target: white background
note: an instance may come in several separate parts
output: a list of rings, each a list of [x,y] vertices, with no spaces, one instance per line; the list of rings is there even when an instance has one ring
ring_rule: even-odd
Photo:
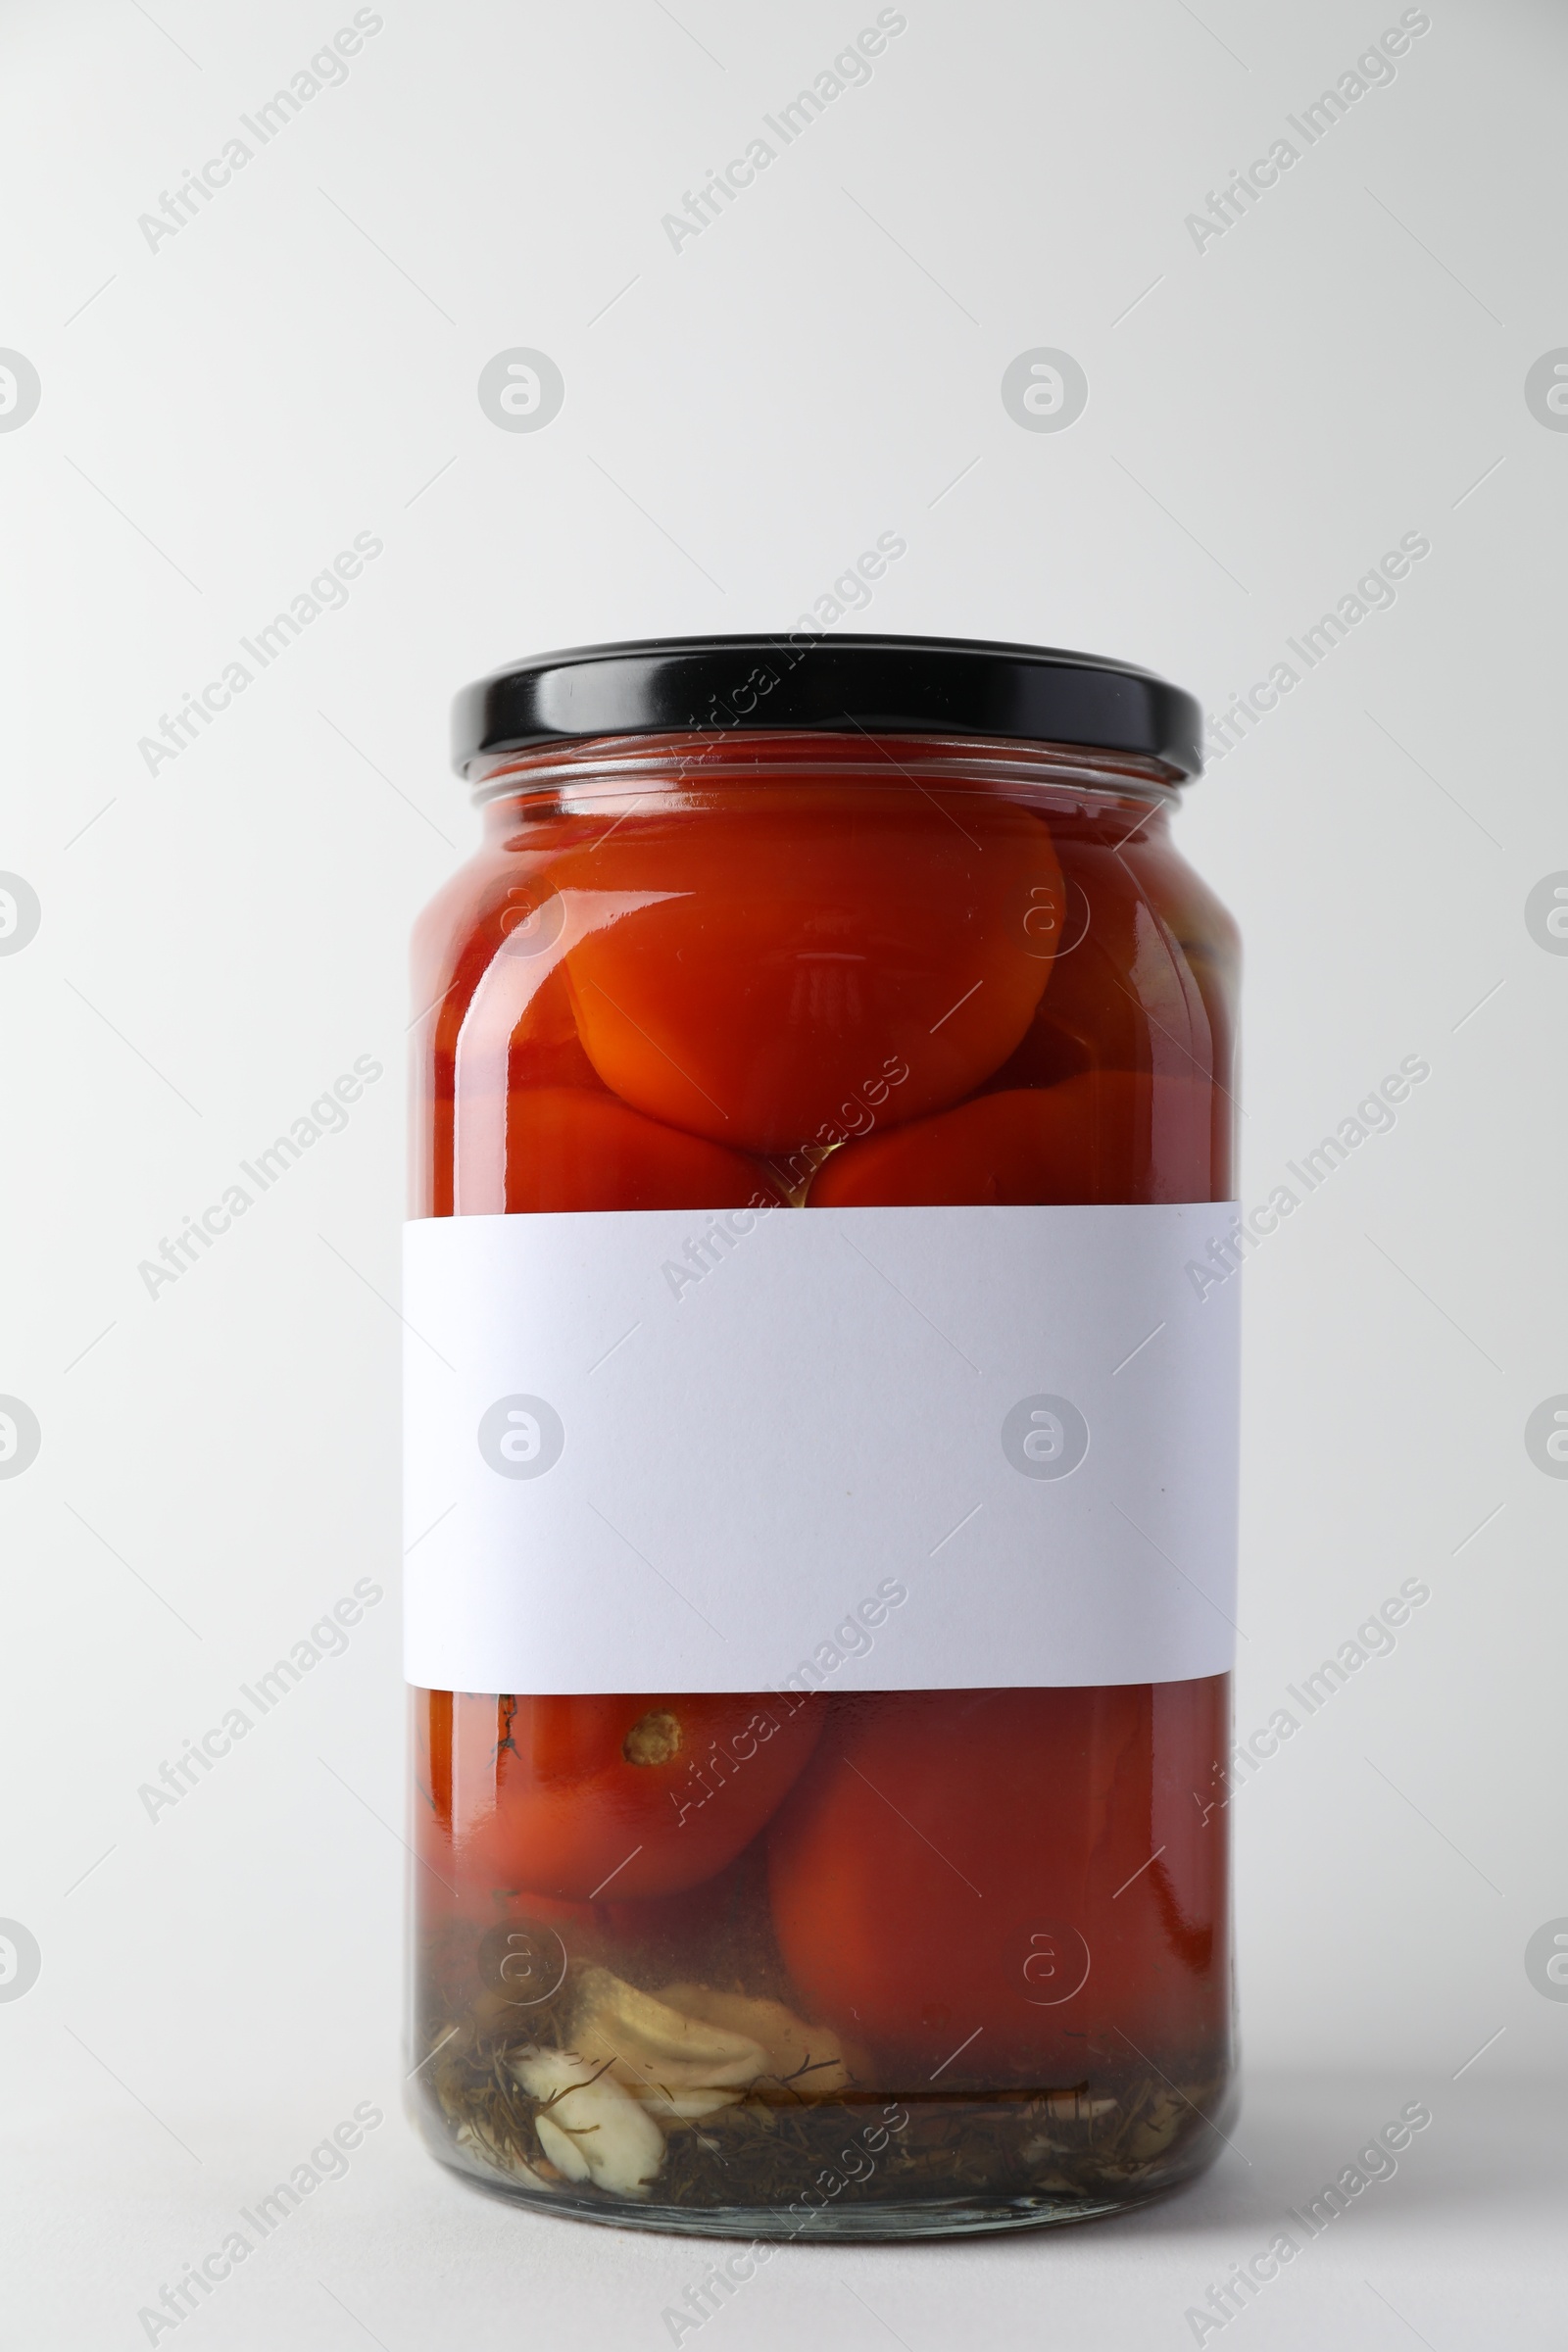
[[[397,1284],[405,935],[477,833],[444,755],[453,688],[510,655],[616,635],[787,626],[883,530],[908,539],[858,625],[1053,641],[1151,663],[1221,708],[1409,530],[1432,555],[1193,795],[1179,837],[1248,934],[1243,1194],[1251,1202],[1410,1054],[1432,1077],[1258,1253],[1248,1276],[1240,1726],[1250,1729],[1409,1576],[1433,1600],[1238,1797],[1241,1984],[1252,2103],[1206,2185],[1141,2223],[1022,2247],[793,2257],[704,2336],[842,2343],[1193,2341],[1182,2311],[1409,2096],[1438,2119],[1400,2172],[1236,2327],[1256,2343],[1552,2341],[1524,2083],[1561,2083],[1568,2015],[1526,1979],[1527,1938],[1568,1909],[1561,1767],[1564,1485],[1526,1456],[1525,1417],[1568,1382],[1560,1304],[1564,960],[1526,932],[1526,894],[1567,861],[1558,684],[1567,442],[1526,408],[1526,369],[1568,338],[1559,219],[1565,28],[1545,0],[1432,0],[1432,30],[1242,222],[1199,253],[1184,220],[1398,17],[1371,0],[1115,0],[1096,9],[909,0],[907,32],[714,226],[674,254],[660,220],[873,18],[851,1],[396,5],[352,67],[178,234],[150,251],[136,220],[350,19],[347,5],[10,0],[0,19],[5,344],[39,369],[39,411],[0,444],[6,692],[0,861],[39,894],[39,935],[1,965],[7,1204],[0,1384],[40,1417],[40,1457],[0,1489],[6,1623],[1,1911],[37,1936],[44,1973],[1,2017],[18,2342],[128,2347],[145,2302],[360,2099],[398,2105],[403,1699],[397,1670]],[[473,2341],[656,2342],[696,2251],[525,2222],[440,2181],[393,2124],[188,2329],[211,2344],[431,2344],[446,2307]],[[366,1575],[389,1597],[199,1788],[150,1823],[136,1788]],[[387,1076],[196,1268],[150,1299],[136,1266],[363,1054]],[[137,742],[364,531],[385,552],[198,742],[150,776]],[[1072,352],[1092,390],[1070,431],[1023,432],[1001,405],[1003,368],[1037,345]],[[501,432],[477,405],[479,369],[514,345],[551,354],[567,397],[546,431]],[[1504,2207],[1525,2240],[1481,2245]]]

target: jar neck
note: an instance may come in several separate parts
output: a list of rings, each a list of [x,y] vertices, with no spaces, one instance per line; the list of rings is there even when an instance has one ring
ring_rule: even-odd
[[[1107,808],[1119,803],[1150,816],[1174,805],[1182,778],[1164,763],[1142,757],[1087,747],[999,739],[889,734],[859,728],[845,734],[737,730],[604,737],[569,746],[543,746],[498,758],[469,771],[475,801],[483,809],[487,836],[505,835],[521,819],[641,800],[651,808],[664,803],[699,806],[708,790],[816,784],[972,792]]]

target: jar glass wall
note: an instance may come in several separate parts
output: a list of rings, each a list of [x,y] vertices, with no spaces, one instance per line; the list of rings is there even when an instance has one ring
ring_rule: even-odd
[[[527,2203],[635,2225],[766,2236],[870,2236],[1032,2225],[1109,2212],[1178,2183],[1212,2159],[1232,2094],[1227,1811],[1215,1801],[1229,1748],[1229,1676],[1049,1688],[849,1690],[817,1652],[744,1691],[415,1691],[413,2101],[436,2156]],[[417,937],[413,1215],[424,1219],[691,1210],[699,1283],[727,1248],[725,1217],[838,1209],[1207,1202],[1231,1198],[1235,931],[1170,843],[1171,771],[1128,754],[865,732],[633,736],[495,760],[485,777],[485,847],[430,908]],[[889,1578],[870,1585],[822,1647],[852,1659],[900,1607]],[[1061,1430],[1041,1414],[1023,1443],[1050,1450]],[[963,1573],[984,1574],[984,1527]]]

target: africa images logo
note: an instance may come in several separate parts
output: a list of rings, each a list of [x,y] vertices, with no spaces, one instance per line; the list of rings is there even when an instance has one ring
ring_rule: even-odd
[[[498,1398],[480,1418],[477,1433],[478,1449],[490,1469],[510,1479],[531,1479],[546,1474],[561,1457],[565,1442],[564,1426],[555,1408],[536,1395],[514,1394]]]
[[[1043,1394],[1024,1397],[1010,1409],[1002,1426],[1001,1441],[1004,1457],[1019,1474],[1035,1480],[1054,1480],[1066,1477],[1079,1467],[1089,1451],[1090,1435],[1087,1423],[1078,1408],[1063,1396]]]

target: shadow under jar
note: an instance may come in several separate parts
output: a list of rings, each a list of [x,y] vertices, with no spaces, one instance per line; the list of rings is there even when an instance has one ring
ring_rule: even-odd
[[[484,846],[428,909],[417,934],[413,1222],[408,1231],[408,1659],[414,1713],[412,2102],[438,2158],[524,2203],[587,2219],[749,2237],[887,2237],[1032,2226],[1107,2214],[1182,2182],[1212,2159],[1233,2098],[1227,1809],[1238,1397],[1231,1172],[1235,928],[1169,843],[1177,787],[1198,768],[1196,705],[1149,673],[1075,656],[955,640],[687,640],[553,655],[498,674],[459,700],[457,757],[483,806]]]

